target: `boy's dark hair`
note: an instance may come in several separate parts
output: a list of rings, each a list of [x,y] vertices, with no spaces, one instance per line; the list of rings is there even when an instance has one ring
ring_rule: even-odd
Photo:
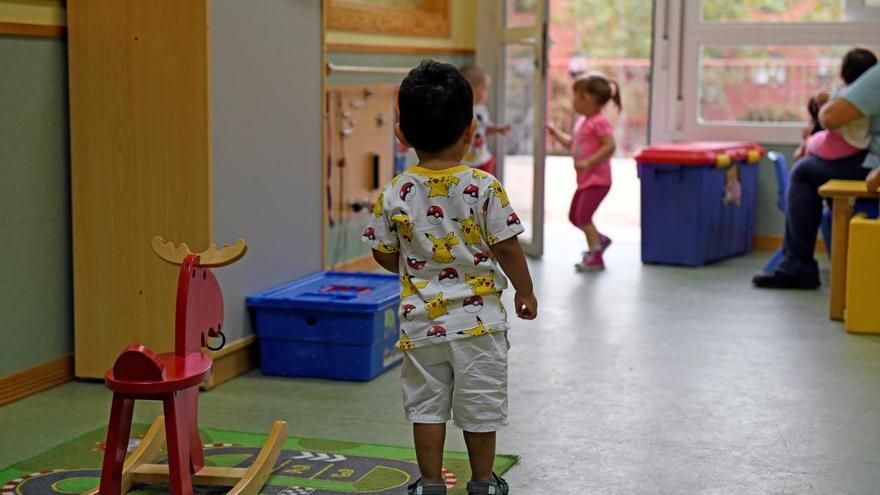
[[[458,141],[469,127],[473,118],[473,94],[470,85],[453,65],[424,59],[419,66],[411,70],[401,84],[398,93],[399,120],[401,131],[406,139],[415,149],[433,153],[444,150]]]
[[[866,71],[877,63],[877,56],[871,51],[864,48],[854,48],[846,53],[843,59],[841,67],[841,77],[847,85],[851,84],[855,81]]]

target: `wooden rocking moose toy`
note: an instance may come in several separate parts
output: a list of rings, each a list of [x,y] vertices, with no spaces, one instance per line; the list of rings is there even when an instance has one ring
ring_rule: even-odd
[[[180,266],[177,293],[175,325],[175,352],[157,354],[141,344],[124,349],[105,376],[106,386],[114,392],[100,484],[87,495],[120,495],[126,493],[134,482],[169,483],[173,495],[193,495],[193,485],[230,486],[229,495],[255,495],[259,493],[279,456],[287,435],[287,424],[282,421],[275,421],[266,442],[249,468],[219,468],[204,465],[204,454],[198,431],[198,388],[212,371],[212,359],[202,351],[209,337],[222,336],[223,302],[220,286],[211,269],[231,264],[243,257],[247,249],[245,241],[240,239],[232,245],[218,250],[213,244],[205,253],[191,253],[185,243],[176,248],[159,237],[152,239],[152,249],[163,261]],[[162,400],[165,416],[157,417],[138,447],[125,459],[130,434],[134,401],[139,400]],[[167,435],[168,464],[153,464]]]

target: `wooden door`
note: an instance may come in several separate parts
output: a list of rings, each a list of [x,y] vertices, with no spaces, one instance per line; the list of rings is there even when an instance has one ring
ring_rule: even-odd
[[[156,234],[175,241],[185,241],[195,250],[205,249],[211,237],[208,16],[207,0],[92,0],[68,2],[68,24],[75,331],[76,376],[100,378],[123,347],[140,342],[157,351],[172,350],[176,269],[158,259],[150,250],[150,239]]]

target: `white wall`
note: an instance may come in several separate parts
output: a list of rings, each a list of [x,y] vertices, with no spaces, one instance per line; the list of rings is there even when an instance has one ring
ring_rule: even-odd
[[[252,333],[245,305],[245,296],[319,270],[321,266],[321,101],[321,1],[261,0],[257,3],[234,0],[213,0],[211,4],[211,112],[213,167],[213,238],[219,244],[244,237],[249,245],[249,252],[243,260],[233,266],[216,270],[225,295],[227,337],[231,342]]]

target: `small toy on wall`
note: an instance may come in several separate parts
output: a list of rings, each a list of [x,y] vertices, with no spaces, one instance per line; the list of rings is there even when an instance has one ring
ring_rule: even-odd
[[[391,179],[395,171],[394,102],[394,86],[390,84],[332,84],[327,87],[326,98],[325,140],[327,144],[325,159],[325,184],[326,188],[325,223],[329,227],[326,238],[326,266],[338,267],[351,260],[367,254],[358,238],[381,185]]]

